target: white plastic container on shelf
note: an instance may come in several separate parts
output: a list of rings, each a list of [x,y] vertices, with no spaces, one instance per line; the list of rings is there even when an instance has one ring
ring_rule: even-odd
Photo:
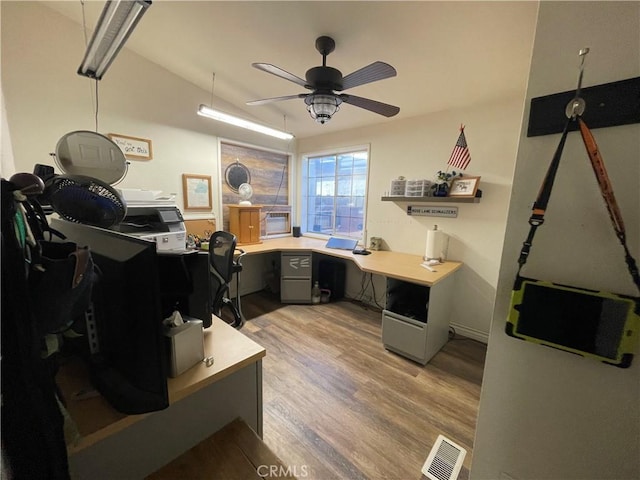
[[[419,197],[428,196],[430,191],[431,183],[429,180],[423,179],[417,180],[407,180],[406,182],[404,196],[411,197]]]
[[[404,196],[405,194],[406,184],[407,182],[404,178],[400,179],[392,180],[390,187],[389,196]]]

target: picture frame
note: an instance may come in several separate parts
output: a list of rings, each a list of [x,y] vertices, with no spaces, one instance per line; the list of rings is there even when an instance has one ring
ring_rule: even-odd
[[[140,160],[149,160],[153,159],[152,140],[113,133],[109,133],[107,136],[121,149],[127,159]]]
[[[183,197],[185,210],[212,210],[212,179],[210,175],[188,174],[182,174],[183,186]]]
[[[478,187],[481,176],[475,176],[473,177],[469,176],[467,177],[460,177],[456,178],[452,181],[448,196],[453,197],[475,197]]]

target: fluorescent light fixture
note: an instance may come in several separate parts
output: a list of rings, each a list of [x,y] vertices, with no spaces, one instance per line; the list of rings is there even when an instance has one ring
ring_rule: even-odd
[[[118,0],[110,0],[106,3],[87,49],[83,60],[78,70],[78,74],[100,80],[126,41],[136,25],[151,4],[151,0],[136,0],[132,1]]]
[[[274,137],[285,140],[289,140],[293,138],[293,135],[288,133],[271,128],[219,111],[201,104],[197,113],[202,116],[226,123]]]

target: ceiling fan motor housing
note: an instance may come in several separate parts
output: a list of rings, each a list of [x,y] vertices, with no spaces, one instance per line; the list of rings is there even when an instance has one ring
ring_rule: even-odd
[[[341,72],[334,68],[326,66],[319,66],[309,69],[306,73],[307,88],[314,90],[336,90],[340,91],[343,89],[342,76]]]

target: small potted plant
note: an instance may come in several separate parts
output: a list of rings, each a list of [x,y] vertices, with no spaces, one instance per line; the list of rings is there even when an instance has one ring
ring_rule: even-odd
[[[452,179],[456,177],[461,177],[463,176],[461,172],[451,171],[452,172],[439,170],[436,175],[436,181],[432,186],[433,192],[433,196],[440,197],[445,197],[448,195],[450,184]]]

